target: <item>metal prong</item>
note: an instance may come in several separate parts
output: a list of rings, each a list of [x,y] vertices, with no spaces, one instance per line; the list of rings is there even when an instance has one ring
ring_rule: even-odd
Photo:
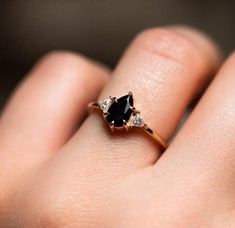
[[[130,108],[132,111],[136,111],[136,108],[132,106],[130,106]]]
[[[114,121],[112,121],[109,125],[112,132],[114,132],[115,131],[114,126]]]
[[[129,128],[127,124],[126,120],[123,120],[123,125],[126,131],[129,131]]]
[[[116,97],[112,97],[113,101],[116,102],[117,102],[117,98]]]
[[[140,114],[140,111],[138,110],[134,107],[130,107],[130,108],[133,112],[134,115],[138,113]]]

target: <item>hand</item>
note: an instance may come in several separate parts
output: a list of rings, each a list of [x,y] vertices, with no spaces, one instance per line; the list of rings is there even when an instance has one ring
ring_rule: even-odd
[[[84,119],[87,112],[86,107],[89,102],[109,96],[121,96],[130,91],[134,93],[135,104],[141,111],[145,121],[163,137],[168,140],[173,134],[187,106],[204,86],[219,67],[220,57],[215,44],[203,34],[190,28],[180,27],[168,27],[147,30],[136,36],[109,80],[109,71],[103,66],[76,54],[55,52],[43,58],[34,68],[16,91],[3,112],[0,124],[0,193],[1,227],[24,227],[28,228],[47,227],[51,228],[58,227],[147,228],[156,227],[163,228],[235,227],[234,207],[235,201],[235,55],[230,57],[216,76],[191,115],[162,156],[157,144],[135,131],[113,135],[99,115],[93,113]]]

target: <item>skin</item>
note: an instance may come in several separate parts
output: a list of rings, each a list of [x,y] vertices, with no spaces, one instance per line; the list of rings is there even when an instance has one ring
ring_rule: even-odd
[[[123,228],[162,227],[166,228],[235,227],[235,154],[235,89],[235,54],[231,55],[221,67],[221,55],[212,40],[200,32],[188,27],[174,26],[162,28],[153,28],[142,32],[134,38],[114,71],[110,72],[106,67],[77,54],[65,52],[55,52],[43,57],[16,90],[3,112],[0,123],[0,227],[8,228],[25,227],[48,227]],[[134,105],[140,110],[146,122],[166,140],[172,137],[188,105],[210,80],[210,85],[186,122],[173,139],[168,149],[162,154],[157,144],[135,131],[124,134],[113,134],[95,112],[86,117],[86,107],[88,102],[110,96],[121,96],[132,90],[134,97]]]

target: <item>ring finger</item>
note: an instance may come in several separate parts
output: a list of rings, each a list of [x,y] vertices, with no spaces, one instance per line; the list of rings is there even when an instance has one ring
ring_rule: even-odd
[[[163,138],[168,139],[174,131],[188,104],[199,89],[208,79],[210,75],[214,72],[219,62],[219,56],[216,48],[212,41],[199,32],[185,27],[172,27],[168,28],[149,29],[143,32],[134,39],[115,71],[111,80],[101,94],[100,98],[111,96],[119,97],[131,91],[132,91],[135,101],[135,106],[140,110],[145,121],[150,126],[158,131]],[[96,165],[100,164],[110,172],[114,169],[125,172],[131,169],[137,169],[153,163],[159,156],[159,148],[150,140],[148,140],[137,133],[113,135],[103,124],[102,120],[95,115],[91,115],[83,125],[76,135],[58,155],[58,159],[62,156],[64,161],[64,155],[70,159],[73,158],[73,162],[84,162],[88,159],[93,161]]]

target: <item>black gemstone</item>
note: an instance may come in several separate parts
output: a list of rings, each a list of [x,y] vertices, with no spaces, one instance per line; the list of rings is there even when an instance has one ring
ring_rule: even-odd
[[[115,122],[114,123],[114,127],[122,127],[124,122],[124,121],[128,121],[133,111],[131,108],[133,105],[133,98],[131,94],[129,94],[122,97],[121,97],[109,107],[108,112],[108,114],[106,118],[109,123]]]

